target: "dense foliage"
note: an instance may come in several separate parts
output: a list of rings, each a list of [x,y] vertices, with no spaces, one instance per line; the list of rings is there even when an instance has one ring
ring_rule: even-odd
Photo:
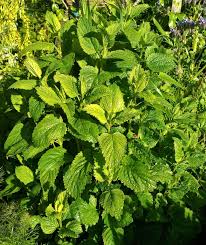
[[[5,244],[101,244],[109,245],[130,244],[153,244],[174,245],[189,244],[205,226],[206,185],[205,163],[206,99],[205,73],[206,65],[206,32],[205,5],[204,1],[162,1],[128,1],[112,0],[99,3],[83,1],[71,7],[69,1],[25,1],[12,0],[13,14],[9,6],[2,4],[0,10],[4,15],[0,30],[1,40],[0,52],[4,53],[0,61],[2,69],[0,84],[0,134],[1,144],[0,197],[2,201],[0,208],[0,243]]]

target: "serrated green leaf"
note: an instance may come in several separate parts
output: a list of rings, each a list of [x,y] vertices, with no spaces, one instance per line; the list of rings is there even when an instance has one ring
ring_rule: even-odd
[[[52,52],[53,52],[53,51],[55,47],[56,46],[52,43],[38,41],[38,42],[33,43],[28,45],[28,46],[23,49],[21,53],[24,54],[28,52],[40,50],[41,51],[46,50]]]
[[[13,128],[11,132],[9,134],[4,144],[4,149],[7,150],[7,156],[13,156],[19,153],[20,153],[25,150],[28,146],[28,142],[23,138],[23,134],[25,134],[24,129],[24,124],[20,122],[18,122]]]
[[[116,72],[121,69],[121,70],[126,71],[132,69],[133,67],[134,66],[138,64],[135,54],[131,51],[126,49],[124,50],[117,50],[109,52],[106,58],[107,63],[108,67],[107,68],[112,71],[114,70]]]
[[[83,231],[81,224],[77,221],[71,221],[67,223],[66,226],[66,227],[69,231],[69,236],[72,237],[77,238],[79,234],[81,234]]]
[[[9,89],[17,89],[28,90],[32,90],[37,84],[37,80],[19,80],[17,81],[10,86]]]
[[[133,28],[131,24],[129,24],[125,26],[124,31],[125,36],[126,36],[131,44],[132,48],[136,48],[138,45],[140,41],[140,36],[138,31],[134,28]]]
[[[45,85],[43,86],[37,87],[36,90],[39,97],[47,104],[53,106],[56,104],[59,104],[63,102],[61,100],[52,88]]]
[[[174,143],[175,156],[175,160],[177,163],[182,161],[184,157],[183,144],[181,140],[177,138],[173,137]]]
[[[22,107],[24,103],[23,96],[19,94],[11,94],[11,100],[12,104],[16,111],[20,112]]]
[[[122,244],[122,242],[124,234],[124,230],[121,228],[109,228],[109,227],[104,230],[102,235],[103,239],[104,245],[115,245],[119,244],[118,245]]]
[[[43,154],[38,163],[38,169],[40,173],[40,180],[41,184],[44,189],[48,189],[48,187],[54,187],[55,181],[58,174],[60,168],[65,162],[65,155],[66,151],[64,148],[60,147],[56,147],[56,148],[49,149],[48,151]],[[46,186],[47,188],[44,187]]]
[[[117,222],[116,220],[117,226],[118,227],[125,227],[129,225],[133,222],[132,211],[131,211],[128,209],[124,208],[123,211],[123,212],[119,220]]]
[[[161,53],[151,53],[147,58],[146,62],[149,69],[155,72],[168,72],[174,69],[176,65],[173,58],[169,55]]]
[[[34,178],[32,170],[28,167],[26,166],[17,166],[15,169],[15,173],[17,178],[26,185],[32,182],[33,182]]]
[[[100,198],[100,202],[105,211],[111,215],[111,216],[117,218],[115,219],[120,219],[121,214],[122,215],[124,204],[124,194],[122,190],[118,189],[114,189],[107,191],[103,192]]]
[[[97,37],[96,39],[93,35],[89,35],[89,34],[94,32],[94,34],[96,30],[95,29],[92,25],[91,21],[85,17],[81,17],[78,22],[77,27],[77,31],[79,42],[84,52],[90,55],[93,55],[100,51],[101,47],[99,43]]]
[[[134,117],[139,115],[141,113],[137,110],[132,108],[130,109],[131,108],[127,108],[125,109],[116,116],[114,120],[114,123],[119,125],[124,123],[134,118]]]
[[[92,90],[91,91],[85,99],[86,99],[87,103],[92,103],[98,100],[107,95],[109,95],[109,90],[107,86],[103,85],[98,85],[100,86],[97,86]]]
[[[172,182],[173,178],[173,174],[168,164],[162,163],[156,163],[151,169],[152,178],[154,181],[162,183],[162,184],[166,183],[168,184]]]
[[[12,130],[9,134],[5,143],[4,144],[4,149],[7,150],[8,150],[8,148],[17,143],[22,139],[21,132],[24,126],[24,124],[20,122],[17,122],[15,126],[14,126]]]
[[[41,78],[42,72],[42,71],[39,65],[36,60],[35,60],[31,58],[26,58],[25,62],[24,60],[24,65],[26,66],[28,70],[32,75],[36,77]]]
[[[124,204],[123,211],[121,216],[118,220],[114,218],[113,218],[108,214],[105,212],[103,212],[102,216],[105,225],[111,228],[118,227],[125,227],[129,225],[133,222],[133,218],[132,215],[135,210],[133,208],[132,201],[131,197],[125,195],[124,198]]]
[[[118,132],[116,132],[113,134],[104,133],[100,135],[98,140],[99,142],[102,153],[106,161],[106,166],[108,169],[111,180],[112,179],[119,169],[118,167],[125,153],[127,142],[127,141],[126,137],[122,134]]]
[[[55,231],[59,226],[58,222],[55,216],[51,216],[47,217],[43,217],[41,220],[41,227],[42,231],[46,234],[51,234],[55,232]]]
[[[123,110],[124,110],[125,107],[124,102],[123,95],[119,87],[115,84],[114,84],[109,87],[108,95],[104,96],[101,100],[100,102],[100,106],[110,115],[112,115]]]
[[[82,204],[80,208],[80,219],[82,224],[86,225],[91,226],[95,225],[98,221],[99,219],[99,215],[96,209],[93,205],[85,203],[86,204]]]
[[[71,215],[74,219],[75,218],[80,221],[80,223],[88,226],[92,226],[96,224],[97,223],[99,219],[99,215],[97,211],[95,206],[91,204],[86,202],[83,200],[79,198],[70,205],[70,209]]]
[[[142,206],[142,207],[147,208],[151,207],[153,204],[153,197],[151,193],[146,191],[145,192],[141,192],[137,193],[137,196]]]
[[[134,90],[134,93],[141,93],[147,86],[148,82],[150,78],[147,70],[146,72],[141,66],[142,65],[138,65],[134,67],[130,73],[129,77],[129,81],[131,84]]]
[[[24,151],[23,152],[23,156],[26,161],[29,159],[34,158],[38,153],[42,152],[45,148],[46,147],[36,147],[32,145],[30,146]]]
[[[97,83],[98,77],[98,68],[90,66],[84,66],[80,71],[79,79],[81,83],[81,93],[83,97],[84,97],[87,92]]]
[[[36,226],[38,224],[41,222],[41,216],[37,215],[32,215],[29,220],[30,225],[33,230]]]
[[[173,174],[169,166],[169,165],[164,162],[163,163],[159,162],[157,162],[154,166],[153,165],[151,169],[152,173],[152,179],[163,184],[165,183],[170,184],[168,183],[172,182],[173,178]]]
[[[103,124],[107,123],[107,120],[105,116],[105,111],[97,104],[88,104],[90,105],[86,105],[83,109],[85,111],[92,116],[93,116]]]
[[[23,139],[21,140],[14,145],[10,147],[8,151],[7,150],[7,155],[8,157],[12,156],[16,156],[18,154],[22,152],[26,149],[27,149],[28,145],[28,143],[25,139],[21,138]]]
[[[150,7],[148,4],[137,4],[139,5],[132,6],[130,16],[131,18],[138,17]]]
[[[206,159],[206,155],[203,153],[195,153],[193,154],[187,158],[187,160],[189,164],[190,167],[195,168],[201,167],[205,165]]]
[[[55,212],[55,210],[52,206],[52,204],[50,204],[46,207],[45,212],[46,216],[48,217],[54,214]]]
[[[92,121],[88,119],[79,117],[77,118],[73,117],[70,121],[72,128],[76,130],[76,133],[75,133],[71,131],[71,132],[75,137],[85,141],[90,141],[88,142],[96,143],[98,138],[99,132],[98,125]]]
[[[36,122],[38,121],[42,114],[44,110],[45,106],[45,104],[44,103],[40,101],[36,98],[32,96],[31,98],[30,96],[29,103],[29,111],[31,116],[34,120]]]
[[[57,82],[61,82],[60,83],[64,90],[67,96],[71,97],[69,98],[74,98],[78,96],[77,83],[77,81],[75,77],[68,75],[66,75],[58,73],[54,76],[54,80]]]
[[[133,190],[136,192],[152,191],[156,186],[156,181],[153,180],[151,171],[147,165],[143,163],[139,162],[131,157],[127,156],[123,159],[123,163],[118,174],[118,178],[124,185]]]
[[[166,82],[172,85],[174,85],[180,88],[183,88],[183,86],[177,81],[167,74],[162,72],[160,72],[159,77],[162,81]]]
[[[19,191],[20,191],[21,188],[19,187],[17,181],[16,183],[16,178],[15,174],[11,174],[13,175],[9,175],[8,179],[7,177],[5,181],[7,185],[6,186],[3,190],[0,191],[0,198],[5,197],[3,196],[8,196]]]
[[[141,126],[138,131],[139,138],[144,146],[150,148],[154,148],[157,144],[159,139],[158,138],[158,134],[155,132],[156,131],[151,129],[146,126]]]
[[[72,123],[74,115],[75,115],[75,104],[73,100],[71,99],[67,99],[67,102],[65,103],[61,103],[60,106],[66,115],[67,117],[67,121],[70,123]]]
[[[61,27],[60,21],[59,20],[57,16],[53,12],[49,11],[47,11],[45,17],[47,23],[50,28],[51,31],[55,33],[59,31]]]
[[[83,231],[81,224],[79,221],[73,220],[74,221],[70,221],[66,224],[66,228],[63,228],[61,229],[59,234],[61,238],[70,237],[74,238],[78,238],[79,236]]]
[[[168,194],[171,199],[176,202],[181,202],[184,196],[189,192],[199,193],[198,192],[198,188],[199,190],[200,185],[198,182],[198,181],[194,176],[187,172],[183,172],[185,173],[182,176],[182,181],[178,182],[172,189],[170,189]]]
[[[79,197],[84,190],[86,185],[88,181],[91,177],[89,175],[91,171],[91,164],[87,162],[82,152],[79,152],[76,156],[69,168],[64,175],[63,179],[65,188],[70,195],[75,198]]]
[[[111,49],[112,48],[115,42],[115,39],[118,33],[121,29],[121,24],[116,22],[112,23],[106,28],[107,35],[108,33],[108,45]]]
[[[61,117],[57,117],[52,114],[47,114],[36,126],[32,134],[32,139],[35,147],[46,147],[48,146],[52,143],[57,140],[61,140],[65,134],[66,132],[66,126]]]
[[[60,68],[59,71],[61,74],[70,74],[70,72],[75,61],[75,53],[72,52],[66,55],[62,58],[60,67],[58,68]]]

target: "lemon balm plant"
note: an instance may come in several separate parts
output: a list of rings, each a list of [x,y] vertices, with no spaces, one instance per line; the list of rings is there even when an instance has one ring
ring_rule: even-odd
[[[168,244],[184,244],[185,239],[191,239],[192,235],[200,229],[200,209],[205,203],[205,146],[204,142],[205,112],[194,99],[195,91],[188,87],[185,79],[176,74],[179,62],[173,51],[174,44],[163,30],[156,19],[152,23],[139,19],[151,7],[147,4],[134,4],[129,0],[125,6],[119,1],[106,1],[104,9],[81,0],[79,17],[61,23],[55,13],[47,12],[46,19],[55,42],[36,42],[27,46],[21,53],[25,69],[23,75],[12,80],[3,88],[10,110],[15,112],[16,117],[13,121],[13,126],[4,143],[6,157],[4,167],[8,175],[4,188],[0,193],[1,198],[19,198],[22,206],[27,207],[30,213],[31,228],[37,227],[41,229],[37,242],[52,244],[119,244],[132,241],[134,234],[139,234],[134,240],[140,242],[145,238],[149,245],[164,242]],[[146,223],[151,229],[156,225],[156,240],[147,241],[148,237],[142,237]],[[166,37],[167,49],[163,46]],[[159,34],[152,29],[158,27]]]

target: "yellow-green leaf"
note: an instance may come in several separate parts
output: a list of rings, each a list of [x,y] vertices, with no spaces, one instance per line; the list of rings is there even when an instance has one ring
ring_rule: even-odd
[[[10,86],[9,89],[17,89],[28,90],[32,90],[37,84],[37,80],[19,80],[17,81]]]
[[[123,95],[119,87],[115,84],[114,84],[109,87],[109,89],[108,94],[102,98],[100,102],[100,106],[110,115],[114,114],[123,110],[124,110],[125,107],[124,102]]]
[[[99,142],[102,153],[106,161],[106,167],[108,168],[110,177],[110,180],[112,180],[114,176],[115,176],[119,169],[119,167],[118,167],[125,153],[127,141],[126,137],[122,134],[118,132],[116,132],[112,134],[106,133],[104,133],[99,136]]]
[[[35,60],[32,58],[27,58],[24,62],[24,64],[27,68],[30,73],[34,76],[40,78],[41,78],[42,72],[42,71],[39,65],[36,60]]]
[[[45,85],[43,86],[37,87],[36,90],[38,95],[43,101],[49,105],[54,106],[55,104],[59,104],[63,102],[61,100],[58,96],[53,89]]]
[[[17,166],[15,169],[15,173],[17,178],[26,185],[30,183],[31,182],[33,182],[34,178],[33,173],[29,167],[25,166]]]
[[[100,121],[100,123],[104,124],[108,121],[107,120],[105,116],[105,111],[97,104],[88,104],[90,105],[86,105],[83,110],[87,112],[89,114],[93,116]]]
[[[77,84],[77,81],[75,77],[68,75],[66,75],[58,73],[54,76],[54,80],[57,82],[61,82],[60,83],[64,90],[67,96],[68,96],[72,98],[73,98],[78,96],[78,92],[76,84]]]

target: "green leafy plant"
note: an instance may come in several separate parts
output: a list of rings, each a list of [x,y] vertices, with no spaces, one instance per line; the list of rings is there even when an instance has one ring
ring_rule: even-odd
[[[135,240],[142,244],[184,244],[192,239],[200,229],[202,208],[205,204],[205,110],[203,96],[205,89],[202,82],[201,64],[195,66],[191,70],[192,59],[188,60],[188,64],[184,64],[183,48],[176,53],[172,47],[180,45],[181,41],[176,37],[173,41],[155,17],[143,21],[140,17],[148,11],[152,11],[149,4],[135,4],[130,0],[125,5],[120,1],[106,1],[104,8],[96,4],[90,4],[81,0],[78,18],[60,22],[56,12],[47,12],[45,17],[49,30],[55,41],[40,41],[30,44],[21,51],[21,56],[24,61],[21,75],[13,77],[8,83],[4,83],[2,90],[5,97],[7,110],[14,113],[11,129],[4,141],[4,167],[7,174],[0,194],[1,198],[19,198],[31,214],[29,220],[31,228],[39,227],[41,231],[37,239],[39,243],[58,244],[122,244],[132,242],[133,236],[138,234]],[[144,237],[146,225],[152,230],[156,227],[154,235]],[[188,73],[184,76],[179,69],[184,66]]]

